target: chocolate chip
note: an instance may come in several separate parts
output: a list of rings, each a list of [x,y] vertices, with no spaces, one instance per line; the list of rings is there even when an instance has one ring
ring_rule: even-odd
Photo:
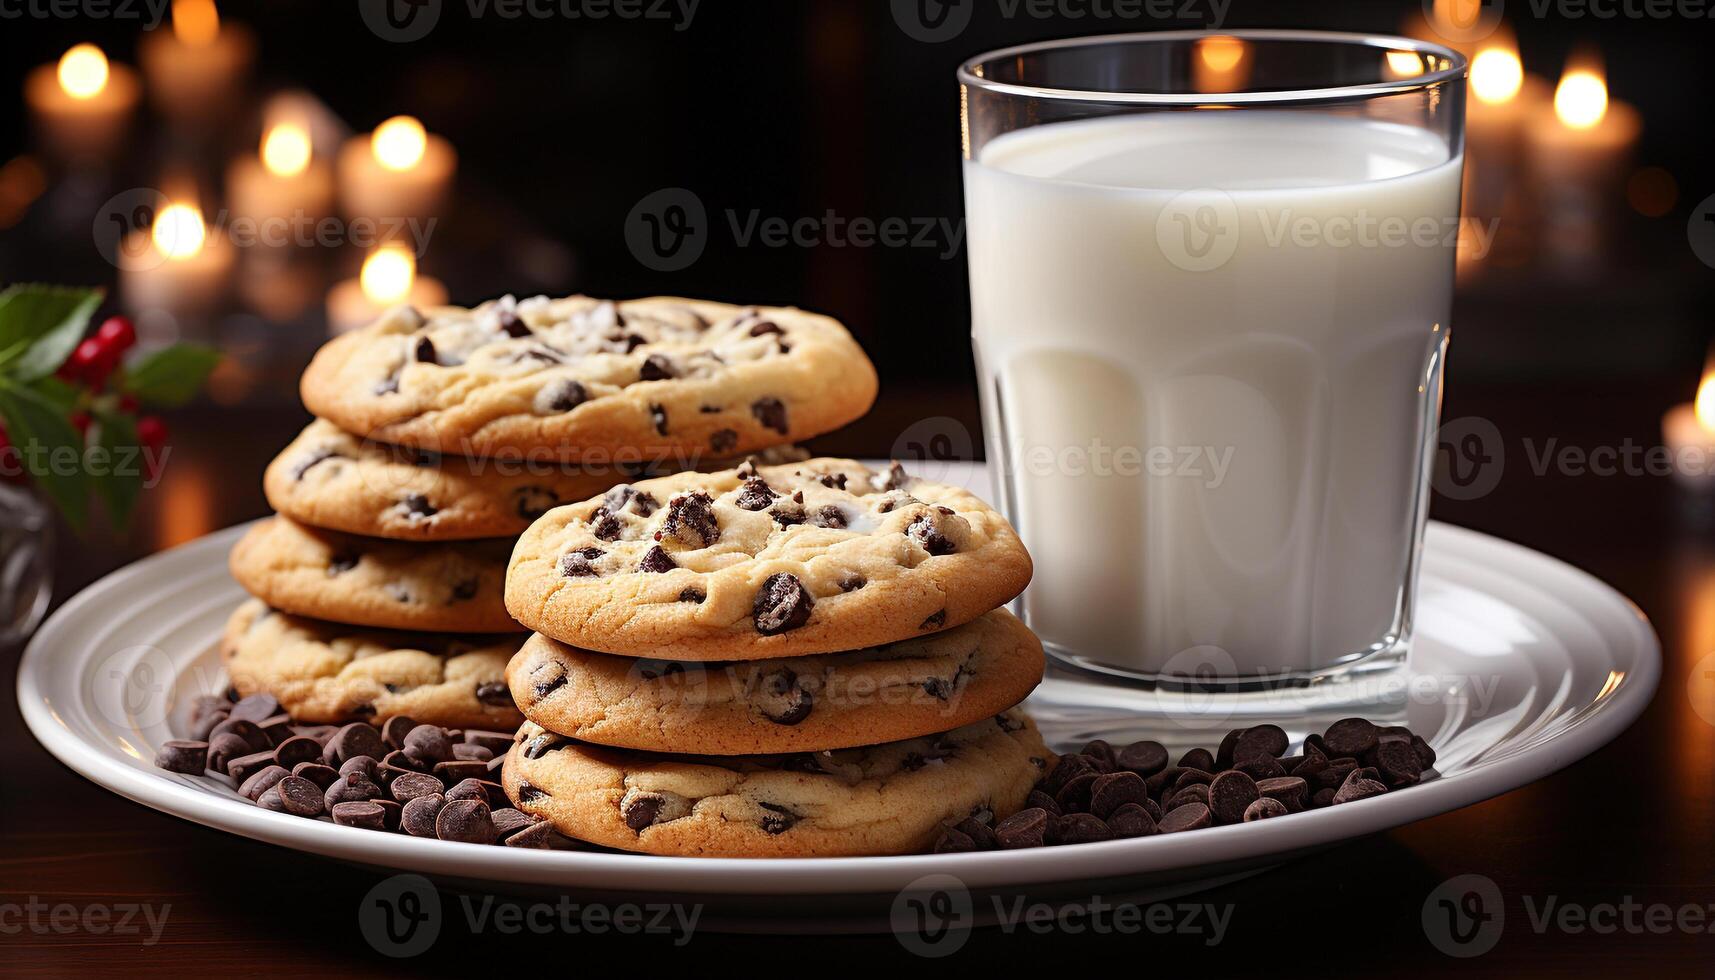
[[[1165,813],[1183,806],[1195,803],[1206,805],[1210,803],[1209,785],[1200,783],[1178,789],[1169,794],[1162,804],[1162,809]]]
[[[1311,808],[1315,809],[1325,807],[1331,805],[1336,791],[1331,788],[1323,788],[1318,790],[1312,795],[1311,802]]]
[[[563,378],[551,382],[542,392],[542,402],[549,410],[562,412],[574,409],[589,400],[589,394],[584,385],[577,381]]]
[[[1154,835],[1157,831],[1157,821],[1146,806],[1147,799],[1144,804],[1128,803],[1121,806],[1111,813],[1106,819],[1107,826],[1115,838],[1134,838]]]
[[[1104,819],[1121,807],[1128,804],[1140,804],[1149,799],[1144,779],[1128,769],[1097,776],[1090,789],[1090,808],[1094,814]]]
[[[477,729],[465,729],[463,733],[463,743],[473,745],[478,745],[488,749],[494,754],[502,754],[509,750],[515,740],[512,734],[506,732],[488,731]]]
[[[208,713],[195,721],[192,726],[190,733],[192,740],[205,741],[212,737],[213,730],[229,719],[226,710]]]
[[[695,587],[687,587],[682,589],[678,596],[678,601],[700,604],[706,600],[707,596],[703,590]]]
[[[843,593],[847,593],[861,589],[867,584],[867,580],[863,575],[852,572],[843,572],[838,582],[838,586]]]
[[[1040,789],[1033,789],[1027,797],[1024,806],[1030,808],[1042,809],[1051,816],[1057,816],[1062,813],[1057,801],[1050,795]]]
[[[778,635],[804,626],[810,619],[815,601],[801,581],[790,573],[777,573],[766,579],[757,593],[753,605],[753,624],[758,633],[765,636]]]
[[[503,840],[524,829],[537,823],[539,819],[510,807],[492,810],[490,815],[498,834],[499,838]]]
[[[1086,771],[1065,781],[1055,793],[1055,799],[1063,812],[1069,813],[1091,810],[1091,796],[1094,784],[1101,774],[1094,771]]]
[[[1216,775],[1208,786],[1209,808],[1216,824],[1229,824],[1242,822],[1246,808],[1259,797],[1258,786],[1251,777],[1238,770],[1230,770]]]
[[[1209,807],[1199,802],[1192,802],[1166,812],[1158,824],[1159,831],[1164,834],[1206,828],[1212,826],[1212,815]]]
[[[229,717],[258,724],[279,714],[280,710],[279,702],[273,695],[266,693],[259,693],[244,697],[230,708]]]
[[[1180,759],[1177,765],[1181,768],[1195,769],[1207,772],[1212,771],[1216,768],[1215,756],[1206,749],[1198,747],[1188,750]]]
[[[558,572],[565,577],[597,577],[600,573],[592,563],[606,553],[597,548],[589,547],[572,551],[561,556],[558,562]]]
[[[308,779],[324,791],[340,778],[338,772],[334,768],[318,762],[307,762],[293,766],[291,774]]]
[[[1304,809],[1308,801],[1308,785],[1304,779],[1296,776],[1285,776],[1261,780],[1256,784],[1259,795],[1279,802],[1290,812],[1296,812]]]
[[[771,334],[784,334],[784,330],[772,321],[764,319],[753,324],[748,331],[748,336],[755,337]]]
[[[833,529],[844,529],[848,527],[848,522],[845,512],[840,508],[834,505],[826,505],[821,507],[811,516],[810,521],[814,526]]]
[[[375,727],[365,722],[356,722],[341,727],[331,739],[328,744],[339,761],[343,763],[355,757],[366,757],[378,760],[386,754],[386,748],[379,732]]]
[[[932,853],[958,853],[973,852],[979,849],[973,839],[954,828],[945,828],[932,847]],[[1036,846],[1034,845],[1019,845],[1023,846]]]
[[[1409,741],[1399,740],[1380,741],[1373,752],[1373,760],[1383,782],[1391,788],[1398,788],[1415,784],[1420,779],[1422,768],[1418,755]]]
[[[1335,757],[1346,756],[1355,757],[1360,756],[1375,746],[1378,733],[1375,725],[1363,718],[1347,718],[1336,722],[1327,729],[1322,738],[1328,752]]]
[[[435,834],[440,840],[482,844],[492,844],[498,835],[491,818],[489,806],[481,800],[449,800],[438,812],[435,822]]]
[[[558,495],[553,491],[544,487],[528,486],[514,491],[515,496],[514,509],[520,518],[534,521],[558,504]]]
[[[309,779],[302,777],[288,774],[278,780],[272,790],[279,795],[284,812],[303,817],[313,817],[320,816],[326,808],[322,789]]]
[[[1259,820],[1286,815],[1289,811],[1287,807],[1278,800],[1268,797],[1261,797],[1248,805],[1243,813],[1241,822],[1253,822]]]
[[[786,407],[778,398],[766,397],[755,401],[751,407],[752,414],[763,427],[773,430],[784,436],[788,434],[789,430]]]
[[[1061,757],[1055,767],[1042,782],[1041,789],[1048,794],[1057,794],[1065,784],[1078,776],[1095,772],[1093,764],[1089,759],[1077,754],[1071,754]]]
[[[360,773],[353,773],[340,777],[323,792],[324,804],[330,810],[336,805],[343,802],[366,801],[383,796],[383,790],[368,777]]]
[[[341,552],[333,555],[330,559],[327,568],[327,573],[330,577],[345,573],[355,568],[360,560],[360,556],[354,553],[346,552]]]
[[[1342,785],[1348,776],[1359,768],[1358,760],[1350,758],[1339,758],[1328,761],[1327,767],[1313,777],[1317,785],[1327,788],[1337,788]]]
[[[332,450],[323,448],[312,451],[299,458],[291,467],[290,473],[294,482],[301,482],[309,470],[323,462],[333,459],[344,458]]]
[[[647,356],[640,369],[640,380],[645,382],[671,379],[677,377],[677,371],[674,365],[666,356],[659,354],[652,354]]]
[[[248,748],[248,752],[235,754],[245,754],[269,750],[273,744],[271,739],[256,723],[242,719],[230,717],[213,728],[209,739],[212,749],[215,739],[224,734],[234,735],[242,739]]]
[[[400,826],[403,831],[414,837],[436,837],[436,819],[447,802],[444,796],[438,793],[415,797],[404,804],[401,814]]]
[[[848,478],[845,473],[834,473],[821,475],[818,480],[822,485],[831,489],[846,490]]]
[[[452,758],[450,741],[444,729],[430,724],[422,724],[412,729],[405,737],[402,744],[403,751],[410,758],[420,763],[434,764],[447,761]]]
[[[380,767],[377,760],[361,756],[350,759],[339,767],[338,774],[343,777],[356,773],[376,782],[380,782]]]
[[[1331,804],[1337,805],[1351,802],[1386,793],[1388,788],[1385,784],[1373,778],[1369,778],[1364,774],[1370,770],[1353,770],[1330,800]]]
[[[1113,835],[1105,822],[1091,813],[1067,813],[1055,819],[1053,835],[1057,844],[1073,844],[1097,842],[1112,839]]]
[[[432,773],[447,783],[455,784],[463,780],[481,777],[487,775],[487,763],[455,760],[437,763],[432,768]]]
[[[744,482],[733,504],[740,509],[753,512],[765,510],[779,497],[761,477],[751,477]]]
[[[1264,724],[1243,730],[1236,740],[1233,750],[1232,762],[1241,762],[1260,755],[1274,759],[1284,754],[1289,743],[1286,733],[1278,726],[1271,724]]]
[[[735,449],[738,442],[738,434],[733,430],[729,428],[718,430],[710,435],[709,442],[711,451],[718,455],[725,455],[730,453]]]
[[[401,506],[406,511],[406,516],[415,519],[425,519],[437,513],[438,509],[431,504],[427,497],[421,494],[410,494],[402,499]]]
[[[394,777],[388,788],[393,799],[401,803],[407,803],[418,797],[443,794],[444,787],[440,780],[428,774],[417,772],[405,772]]]
[[[785,807],[779,805],[763,802],[758,805],[766,811],[761,821],[761,827],[767,834],[778,835],[788,830],[801,819],[799,815]]]
[[[925,631],[942,629],[945,626],[947,617],[947,611],[942,609],[925,618],[919,626],[919,630]]]
[[[160,745],[154,760],[156,766],[168,771],[194,775],[198,775],[211,766],[209,762],[209,743],[198,740],[169,740]]]
[[[323,747],[313,739],[303,736],[292,736],[284,741],[273,750],[273,757],[276,763],[289,769],[303,762],[314,762],[321,757]]]
[[[1017,849],[1043,846],[1051,819],[1058,815],[1039,808],[1032,807],[1022,810],[1003,820],[994,827],[992,832],[1000,849]]]
[[[659,506],[659,502],[654,496],[646,491],[641,491],[633,486],[627,484],[614,487],[603,496],[603,509],[616,513],[628,510],[641,517],[649,517]]]
[[[713,510],[713,498],[700,490],[674,497],[669,504],[667,517],[656,536],[658,541],[664,536],[671,537],[692,548],[708,547],[720,539],[720,528]]]
[[[293,774],[282,766],[271,765],[249,775],[239,787],[239,793],[255,803],[262,794],[274,788],[284,779],[289,778]],[[318,787],[315,791],[318,797],[321,791]],[[281,807],[285,806],[282,800]]]
[[[437,363],[437,352],[435,346],[428,336],[422,336],[418,341],[414,350],[414,357],[417,362],[424,363]]]
[[[404,738],[419,724],[407,715],[393,715],[382,726],[381,731],[384,743],[395,750],[403,748]]]
[[[665,798],[655,794],[640,793],[631,796],[622,803],[621,808],[622,820],[629,829],[637,833],[654,824],[666,804]]]
[[[1433,767],[1437,757],[1434,749],[1420,736],[1413,734],[1410,743],[1419,760],[1421,769],[1427,770]]]
[[[460,743],[454,743],[452,748],[455,761],[477,761],[486,763],[494,757],[494,752],[483,746]]]
[[[509,805],[503,786],[486,780],[473,776],[460,780],[443,793],[449,802],[460,800],[476,800],[484,802],[492,809]]]
[[[1128,770],[1144,777],[1151,776],[1166,769],[1168,761],[1168,752],[1159,742],[1145,740],[1131,743],[1118,750],[1115,754],[1115,763],[1118,768]]]
[[[938,528],[934,519],[927,513],[912,520],[905,530],[906,535],[922,547],[932,556],[952,554],[956,549],[955,544]]]
[[[488,681],[478,683],[475,689],[475,697],[482,704],[499,707],[513,707],[513,700],[509,688],[504,681]]]
[[[502,332],[514,339],[531,336],[532,332],[530,328],[515,311],[503,308],[498,310],[496,314],[496,322]]]
[[[330,808],[329,812],[333,822],[339,825],[374,830],[386,830],[386,809],[378,803],[371,801],[349,801],[337,804]]]
[[[770,721],[783,726],[796,725],[808,717],[813,710],[814,700],[812,693],[800,686],[798,676],[787,667],[778,666],[767,669],[760,674],[758,686],[761,693],[759,709]]]
[[[212,736],[208,744],[206,768],[222,774],[228,774],[228,766],[233,759],[240,758],[251,753],[253,749],[247,741],[239,735],[228,732],[221,732]]]
[[[672,557],[658,545],[651,547],[640,561],[637,570],[643,573],[652,573],[659,574],[668,572],[679,567]]]
[[[887,474],[883,479],[879,487],[881,491],[891,491],[903,488],[910,483],[912,478],[907,474],[904,467],[895,459],[890,464]]]
[[[1287,771],[1275,758],[1265,755],[1256,755],[1234,765],[1230,768],[1250,775],[1255,781],[1287,775]]]
[[[649,409],[651,424],[657,433],[664,436],[668,434],[668,417],[665,409],[662,405],[651,403]]]

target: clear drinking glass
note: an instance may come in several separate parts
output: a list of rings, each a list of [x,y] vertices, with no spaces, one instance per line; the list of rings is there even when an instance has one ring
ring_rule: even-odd
[[[1452,295],[1460,202],[1466,61],[1450,49],[1408,39],[1294,31],[1172,32],[1073,39],[997,51],[965,63],[960,72],[973,330],[989,459],[1002,505],[1037,562],[1020,613],[1062,662],[1171,689],[1188,681],[1238,691],[1315,684],[1397,666],[1406,654]]]

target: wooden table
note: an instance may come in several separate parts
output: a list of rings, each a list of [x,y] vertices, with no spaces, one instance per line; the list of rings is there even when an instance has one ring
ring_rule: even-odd
[[[1529,912],[1547,903],[1715,904],[1715,732],[1687,698],[1687,675],[1715,646],[1715,551],[1709,522],[1662,478],[1533,470],[1549,438],[1583,448],[1651,443],[1670,388],[1637,380],[1597,387],[1451,391],[1446,417],[1481,416],[1496,424],[1506,448],[1505,473],[1496,490],[1479,500],[1436,502],[1436,516],[1521,542],[1585,567],[1637,601],[1662,633],[1666,662],[1660,693],[1643,718],[1615,743],[1568,769],[1501,798],[1340,847],[1263,875],[1181,900],[1231,910],[1226,935],[1212,947],[1206,934],[1117,935],[983,931],[974,933],[950,964],[999,968],[1035,961],[1075,970],[1097,946],[1146,974],[1188,962],[1214,974],[1339,969],[1401,972],[1689,974],[1715,961],[1715,936],[1672,931],[1664,935],[1535,930]],[[8,755],[0,782],[0,959],[8,975],[49,976],[122,971],[129,975],[342,974],[606,969],[614,954],[630,959],[621,972],[710,969],[786,976],[830,966],[918,960],[890,936],[805,937],[698,934],[682,947],[651,936],[467,934],[462,916],[450,916],[432,952],[412,960],[384,960],[362,938],[355,914],[361,898],[384,875],[240,839],[154,812],[98,788],[56,762],[27,733],[10,703],[0,715]],[[164,485],[153,492],[125,545],[64,543],[59,598],[140,554],[266,512],[259,486],[261,468],[303,420],[292,410],[186,413],[173,420],[182,435]],[[1421,922],[1425,899],[1443,881],[1466,872],[1491,877],[1505,896],[1506,924],[1498,946],[1474,960],[1450,960],[1428,944]],[[146,903],[167,911],[159,942],[74,930],[33,932],[21,917],[33,899],[46,907]],[[915,414],[878,414],[818,447],[833,452],[882,455],[913,418],[946,413],[975,424],[967,399],[946,392],[901,401]]]

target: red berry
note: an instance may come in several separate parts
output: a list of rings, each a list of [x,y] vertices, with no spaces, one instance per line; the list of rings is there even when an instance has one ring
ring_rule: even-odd
[[[143,447],[151,449],[158,449],[165,444],[167,437],[167,428],[164,422],[157,416],[142,416],[137,423],[137,432],[138,438]]]
[[[71,414],[69,419],[74,428],[82,435],[87,437],[89,428],[92,421],[91,416],[86,412],[78,411]]]
[[[99,327],[94,337],[103,344],[120,352],[136,344],[136,335],[135,329],[130,320],[122,316],[113,316],[104,321]]]
[[[110,364],[106,347],[94,337],[83,339],[74,351],[67,363],[77,378],[93,388],[100,389],[116,362]]]
[[[140,407],[140,403],[136,397],[130,394],[121,394],[116,405],[121,412],[130,413],[135,414]]]

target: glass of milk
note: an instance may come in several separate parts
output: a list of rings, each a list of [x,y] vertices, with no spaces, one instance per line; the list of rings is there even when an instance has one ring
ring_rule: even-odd
[[[1406,39],[1309,32],[1253,31],[1222,35],[1170,32],[1057,41],[984,54],[960,69],[973,332],[989,461],[1003,506],[1037,563],[1020,612],[1062,663],[1159,686],[1242,691],[1321,685],[1399,666],[1406,654],[1450,314],[1460,202],[1466,61],[1450,49]]]

